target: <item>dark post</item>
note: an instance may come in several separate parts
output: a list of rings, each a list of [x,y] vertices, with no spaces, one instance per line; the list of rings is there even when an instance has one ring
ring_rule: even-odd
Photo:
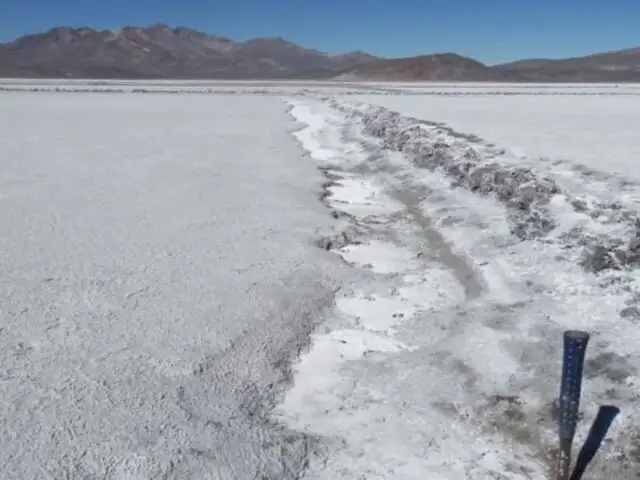
[[[590,337],[587,332],[579,331],[564,331],[564,348],[562,374],[559,403],[560,410],[559,415],[559,435],[560,451],[558,456],[556,480],[569,480],[571,460],[571,453],[578,417],[584,360],[587,346]]]

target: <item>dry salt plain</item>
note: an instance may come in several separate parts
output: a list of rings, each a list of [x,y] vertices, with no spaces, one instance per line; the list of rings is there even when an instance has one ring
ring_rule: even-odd
[[[372,84],[293,82],[131,82],[0,80],[0,479],[419,479],[423,480],[548,479],[554,446],[562,330],[578,328],[591,332],[577,444],[582,441],[599,405],[614,404],[622,409],[585,479],[635,479],[640,473],[640,152],[640,86]]]

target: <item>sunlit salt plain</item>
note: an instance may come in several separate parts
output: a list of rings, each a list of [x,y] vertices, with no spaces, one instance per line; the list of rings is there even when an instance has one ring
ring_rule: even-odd
[[[7,478],[252,478],[489,480],[549,479],[553,456],[562,330],[577,328],[591,331],[578,442],[582,441],[599,404],[616,404],[622,411],[585,479],[633,479],[639,474],[640,287],[638,281],[635,152],[640,151],[640,138],[631,135],[634,123],[640,125],[640,92],[636,86],[321,84],[311,82],[175,83],[0,81],[0,141],[0,329],[2,397],[0,401],[0,461]],[[595,143],[597,152],[608,152],[606,164],[587,145]],[[84,93],[96,88],[115,92]]]

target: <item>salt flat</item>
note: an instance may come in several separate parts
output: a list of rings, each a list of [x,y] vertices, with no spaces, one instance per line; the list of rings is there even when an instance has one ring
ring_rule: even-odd
[[[602,178],[576,168],[556,172],[533,154],[518,156],[509,150],[508,131],[530,114],[531,134],[552,135],[547,124],[560,125],[562,120],[536,112],[563,111],[563,96],[527,102],[532,107],[522,112],[501,107],[503,98],[496,96],[481,103],[485,129],[505,132],[504,143],[478,136],[488,130],[459,128],[447,121],[446,109],[461,109],[455,120],[464,125],[467,110],[474,111],[476,99],[370,95],[351,100],[343,98],[292,98],[294,117],[309,126],[297,135],[319,165],[331,173],[327,204],[351,218],[351,244],[331,249],[367,277],[340,291],[323,331],[314,334],[312,347],[294,366],[294,385],[275,412],[290,427],[337,440],[325,465],[307,472],[307,478],[489,479],[547,479],[551,474],[553,450],[557,444],[555,407],[558,391],[563,329],[583,329],[591,332],[578,443],[582,441],[599,405],[614,404],[622,409],[607,442],[584,479],[632,479],[640,470],[635,456],[638,434],[637,402],[640,276],[635,258],[638,212],[633,207],[633,184],[623,191],[614,170],[605,170]],[[594,105],[590,96],[579,96],[569,102],[576,111],[606,119],[634,118],[636,111],[611,96]],[[579,158],[583,147],[567,137],[564,148]],[[623,155],[639,146],[630,135],[617,151]],[[610,156],[630,168],[630,159]],[[552,156],[555,143],[546,148]]]
[[[637,393],[640,304],[640,188],[635,178],[634,154],[640,147],[632,131],[637,119],[637,86],[331,84],[260,82],[226,84],[122,82],[104,85],[57,82],[8,84],[4,87],[65,89],[60,92],[0,93],[0,293],[2,380],[0,461],[9,478],[293,478],[320,479],[541,480],[549,478],[556,438],[556,412],[563,329],[591,331],[577,443],[582,441],[599,404],[615,404],[623,410],[584,479],[630,480],[639,474]],[[114,88],[121,94],[83,93],[85,88]]]
[[[296,478],[314,444],[306,435],[288,432],[269,421],[267,413],[285,382],[287,361],[295,355],[348,271],[341,261],[313,245],[317,228],[329,227],[333,221],[317,198],[323,178],[312,163],[303,161],[302,153],[288,132],[293,126],[282,101],[275,97],[232,97],[123,96],[4,93],[0,99],[0,465],[2,479],[82,478],[131,479],[169,478],[186,479]]]

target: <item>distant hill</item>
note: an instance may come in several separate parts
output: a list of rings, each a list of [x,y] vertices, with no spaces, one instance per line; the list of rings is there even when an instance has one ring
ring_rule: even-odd
[[[89,28],[58,27],[41,34],[27,35],[12,42],[0,44],[0,76],[11,77],[108,78],[177,78],[275,78],[304,77],[311,74],[328,77],[332,74],[378,58],[359,51],[342,55],[330,55],[316,50],[304,48],[281,38],[258,38],[243,42],[235,42],[229,38],[210,35],[184,27],[170,28],[162,23],[145,28],[129,27],[114,31],[99,31]]]
[[[446,53],[403,58],[372,61],[363,63],[340,74],[336,79],[349,80],[409,81],[495,81],[505,80],[500,71],[491,68],[475,60],[452,53]]]
[[[528,59],[495,66],[494,68],[502,72],[505,76],[514,80],[541,81],[594,82],[640,82],[640,48],[632,48],[618,51],[600,53],[582,57],[563,59]]]
[[[322,79],[395,81],[552,82],[640,82],[640,48],[601,53],[579,58],[559,59],[529,59],[493,66],[453,53],[447,53],[392,59],[384,59],[362,52],[333,55],[300,46],[280,38],[256,38],[240,43],[229,38],[207,34],[185,27],[171,28],[163,23],[148,27],[127,27],[111,31],[100,31],[89,28],[57,27],[43,33],[23,36],[11,42],[0,44],[0,77],[70,78],[191,79]]]

